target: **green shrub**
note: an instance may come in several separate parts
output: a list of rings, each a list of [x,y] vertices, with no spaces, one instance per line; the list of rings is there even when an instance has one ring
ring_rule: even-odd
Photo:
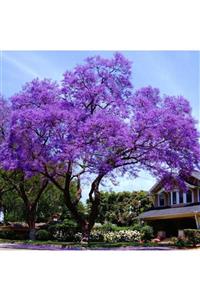
[[[78,233],[75,233],[74,237],[74,241],[77,242],[81,242],[82,238],[82,233],[80,232],[76,232]]]
[[[106,223],[104,224],[100,227],[97,229],[99,229],[103,232],[116,231],[117,231],[118,227],[117,225],[110,223]]]
[[[183,248],[188,246],[188,242],[184,239],[179,237],[178,238],[174,237],[172,241],[173,241],[174,246],[178,247],[179,248]]]
[[[124,230],[128,230],[133,229],[127,226],[118,226],[115,224],[110,223],[106,223],[102,225],[95,225],[93,229],[96,230],[100,230],[102,232],[112,232],[110,231],[114,232]]]
[[[150,226],[146,225],[142,227],[140,231],[142,238],[143,241],[146,242],[151,241],[153,237],[153,228]]]
[[[56,223],[58,224],[51,225],[48,227],[48,231],[52,239],[54,239],[60,241],[68,241],[70,242],[75,241],[75,234],[81,231],[80,230],[80,229],[76,222],[66,219],[61,223]]]
[[[141,223],[137,223],[132,226],[131,227],[132,230],[142,231],[140,230],[145,226],[140,224]]]
[[[6,239],[6,235],[5,231],[0,231],[0,239]]]
[[[91,231],[90,236],[90,241],[97,242],[103,242],[104,240],[104,235],[103,231],[102,231],[98,229],[95,229]]]
[[[139,231],[141,234],[142,240],[145,242],[151,241],[154,236],[153,229],[152,227],[148,225],[144,225],[139,223],[137,223],[130,227],[133,230]]]
[[[48,231],[44,229],[41,229],[37,231],[36,234],[36,239],[42,241],[46,241],[50,239],[50,235]]]
[[[200,230],[196,229],[185,229],[184,232],[186,238],[188,242],[194,246],[196,246],[199,242],[200,244]]]
[[[0,238],[4,239],[17,240],[25,238],[23,237],[19,234],[14,231],[0,231]]]

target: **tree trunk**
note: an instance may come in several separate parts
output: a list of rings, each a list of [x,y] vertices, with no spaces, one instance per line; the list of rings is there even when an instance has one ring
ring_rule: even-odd
[[[27,213],[27,221],[29,229],[29,239],[31,240],[35,240],[35,235],[36,231],[35,226],[36,212],[34,210],[30,209]]]
[[[64,194],[64,198],[65,204],[69,210],[71,214],[76,221],[79,226],[80,226],[82,235],[81,243],[88,243],[89,239],[90,232],[89,225],[88,220],[87,222],[86,216],[84,216],[80,213],[79,212],[76,205],[73,204],[70,197],[69,196],[69,192],[68,194],[65,190]]]
[[[82,237],[81,241],[82,245],[83,243],[87,243],[88,245],[91,230],[90,229],[89,224],[87,221],[84,226],[82,228]]]
[[[82,232],[82,237],[81,242],[84,243],[88,243],[90,235],[91,230],[94,225],[97,216],[99,211],[100,200],[99,185],[104,175],[105,174],[99,174],[95,180],[93,181],[89,195],[90,200],[92,204],[91,211],[89,216],[86,216],[82,214],[78,211],[78,207],[77,205],[80,199],[78,199],[78,201],[73,202],[71,198],[70,191],[70,186],[71,176],[70,174],[66,174],[65,184],[65,188],[60,190],[62,190],[64,194],[64,202],[74,218],[76,220],[80,227]],[[79,180],[79,184],[80,186],[80,182]]]
[[[89,193],[89,199],[91,203],[91,208],[89,216],[89,232],[90,232],[94,225],[96,220],[99,213],[99,210],[101,198],[99,190],[99,187],[101,180],[102,179],[104,175],[103,174],[99,174],[98,176],[93,182],[91,186],[91,189]]]

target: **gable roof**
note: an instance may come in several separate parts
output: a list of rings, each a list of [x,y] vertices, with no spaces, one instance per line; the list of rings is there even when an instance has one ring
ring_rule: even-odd
[[[139,219],[145,219],[162,218],[171,218],[175,216],[178,217],[182,217],[188,215],[188,216],[191,215],[200,214],[200,206],[199,204],[197,205],[181,207],[170,208],[155,210],[150,210],[140,214],[139,217]]]
[[[158,187],[160,186],[158,185],[162,185],[162,180],[158,181],[153,185],[149,191],[151,193]],[[191,174],[191,176],[199,180],[200,180],[200,171],[193,171]]]
[[[191,174],[192,176],[199,180],[200,180],[200,171],[193,171]]]

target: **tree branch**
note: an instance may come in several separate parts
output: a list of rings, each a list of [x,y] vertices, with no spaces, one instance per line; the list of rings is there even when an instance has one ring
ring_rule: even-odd
[[[91,188],[89,194],[89,200],[91,204],[91,208],[88,221],[89,221],[89,229],[90,231],[94,224],[94,223],[99,212],[100,198],[99,185],[102,179],[105,175],[106,174],[99,174],[96,178],[92,183]]]

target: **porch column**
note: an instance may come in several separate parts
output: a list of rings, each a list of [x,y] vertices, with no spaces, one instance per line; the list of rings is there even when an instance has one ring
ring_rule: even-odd
[[[170,192],[170,201],[171,207],[173,204],[173,199],[172,192]]]
[[[177,204],[180,204],[180,200],[179,191],[176,191],[176,194]]]
[[[195,218],[197,229],[200,229],[200,216],[196,214],[195,213]]]
[[[187,204],[187,199],[185,191],[183,194],[183,203],[186,204]]]

